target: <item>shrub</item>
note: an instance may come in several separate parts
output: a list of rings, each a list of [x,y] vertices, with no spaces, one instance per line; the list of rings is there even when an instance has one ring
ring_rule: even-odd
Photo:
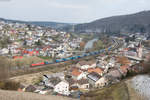
[[[0,84],[0,89],[7,90],[16,90],[20,87],[20,83],[11,81],[1,81]]]

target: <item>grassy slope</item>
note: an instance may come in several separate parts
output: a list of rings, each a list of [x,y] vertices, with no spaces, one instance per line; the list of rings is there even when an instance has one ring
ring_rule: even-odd
[[[84,96],[87,97],[82,100],[129,100],[128,93],[128,89],[125,83],[123,82],[116,84],[109,87],[108,87],[98,90],[90,92]]]
[[[12,91],[6,91],[0,90],[0,100],[72,100],[74,99],[59,96],[45,95],[41,95],[33,93],[18,92]]]

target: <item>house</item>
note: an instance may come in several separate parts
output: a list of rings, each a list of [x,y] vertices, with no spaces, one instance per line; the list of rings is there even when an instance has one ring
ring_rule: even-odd
[[[95,83],[95,87],[100,88],[98,87],[103,87],[107,85],[108,85],[109,81],[107,78],[107,77],[104,76],[102,77]]]
[[[85,72],[80,71],[77,69],[73,69],[72,74],[71,72],[73,79],[78,80],[82,79],[86,79],[86,77],[87,73]]]
[[[67,95],[67,97],[70,93],[69,88],[69,83],[65,81],[61,81],[61,82],[56,85],[55,84],[54,91],[55,92],[56,92],[63,95]]]
[[[61,82],[61,79],[58,77],[52,77],[48,78],[47,76],[43,76],[45,77],[43,80],[43,81],[45,85],[45,86],[54,88],[57,84]]]
[[[74,85],[76,81],[74,79],[70,78],[66,78],[64,79],[68,82],[70,87],[74,86]]]
[[[58,77],[52,77],[48,78],[46,75],[44,76],[45,78],[43,81],[46,87],[49,87],[54,89],[54,92],[56,92],[63,95],[69,95],[70,94],[69,89],[69,83],[67,81],[63,81]]]
[[[95,87],[96,84],[95,84],[101,77],[98,73],[94,72],[93,72],[89,74],[88,73],[87,78],[88,80],[91,85]]]
[[[76,66],[81,69],[86,70],[89,68],[95,68],[96,66],[96,62],[93,60],[89,61],[80,61]]]
[[[45,75],[42,77],[45,79],[53,77],[57,77],[61,79],[62,81],[65,77],[64,72],[58,72],[60,73],[56,73]]]
[[[100,75],[104,74],[103,73],[103,69],[96,67],[98,68],[90,68],[88,69],[88,73],[95,72],[99,74]]]
[[[77,81],[77,86],[81,89],[88,89],[90,85],[89,84],[88,80],[86,79],[82,79]]]

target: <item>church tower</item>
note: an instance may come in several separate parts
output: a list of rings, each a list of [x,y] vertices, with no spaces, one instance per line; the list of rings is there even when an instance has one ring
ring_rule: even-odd
[[[138,44],[137,52],[137,56],[140,58],[142,58],[143,50],[141,42]]]

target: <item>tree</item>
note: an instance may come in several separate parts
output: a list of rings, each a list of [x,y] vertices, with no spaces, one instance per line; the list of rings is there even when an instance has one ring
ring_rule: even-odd
[[[42,41],[38,40],[39,41],[34,43],[38,46],[41,46],[42,45]]]

